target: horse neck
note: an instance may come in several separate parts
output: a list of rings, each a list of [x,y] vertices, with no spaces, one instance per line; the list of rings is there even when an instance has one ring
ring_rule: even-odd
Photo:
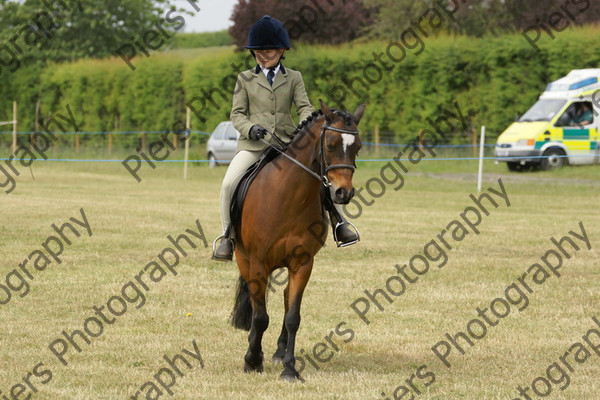
[[[319,164],[319,153],[321,129],[325,121],[325,117],[321,117],[305,126],[296,136],[290,145],[289,145],[286,153],[318,174],[321,172],[318,170]]]
[[[320,142],[320,131],[325,119],[323,118],[310,123],[297,133],[293,140],[288,146],[286,154],[319,175],[320,175],[320,165],[318,161]],[[288,160],[288,167],[278,173],[280,173],[279,179],[283,179],[288,182],[293,182],[294,188],[294,197],[297,199],[308,199],[319,195],[321,180],[310,174],[302,168],[291,161]]]

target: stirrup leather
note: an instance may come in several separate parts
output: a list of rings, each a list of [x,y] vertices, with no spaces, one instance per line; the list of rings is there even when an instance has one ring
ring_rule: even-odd
[[[361,240],[360,239],[360,233],[356,226],[349,221],[343,221],[337,223],[334,229],[333,236],[334,236],[334,240],[336,243],[337,247],[346,247],[356,243]],[[339,241],[337,236],[338,230],[342,225],[350,225],[353,229],[356,234],[357,238],[358,239],[345,243]]]

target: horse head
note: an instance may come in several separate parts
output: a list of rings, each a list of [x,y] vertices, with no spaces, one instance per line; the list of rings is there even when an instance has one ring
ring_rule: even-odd
[[[329,189],[334,203],[341,204],[346,204],[353,198],[355,190],[353,186],[352,179],[355,168],[355,159],[362,145],[357,127],[364,113],[365,105],[359,106],[353,114],[343,111],[331,109],[320,99],[321,109],[325,117],[321,138],[321,146],[322,152],[320,161],[323,174],[330,183]]]

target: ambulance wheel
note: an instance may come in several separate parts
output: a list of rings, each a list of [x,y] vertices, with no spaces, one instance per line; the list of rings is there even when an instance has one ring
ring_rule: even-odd
[[[525,170],[526,169],[526,165],[523,165],[519,162],[507,162],[507,164],[509,171],[517,172],[521,172]]]
[[[542,170],[560,169],[564,165],[566,161],[565,154],[563,150],[558,148],[550,148],[543,153],[544,158],[542,158],[541,162],[541,166]]]

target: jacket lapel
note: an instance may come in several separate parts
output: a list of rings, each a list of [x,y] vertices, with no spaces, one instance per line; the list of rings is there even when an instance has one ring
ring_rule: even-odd
[[[280,69],[276,76],[272,87],[269,83],[266,77],[258,64],[255,68],[253,76],[254,75],[257,83],[272,92],[280,86],[287,82],[287,73],[283,65],[280,65]]]
[[[253,73],[254,78],[257,84],[261,85],[262,86],[270,91],[272,90],[266,78],[259,65],[257,65]]]
[[[283,67],[283,65],[281,65],[280,69],[276,76],[275,77],[272,88],[273,91],[279,87],[287,82],[287,73]]]

